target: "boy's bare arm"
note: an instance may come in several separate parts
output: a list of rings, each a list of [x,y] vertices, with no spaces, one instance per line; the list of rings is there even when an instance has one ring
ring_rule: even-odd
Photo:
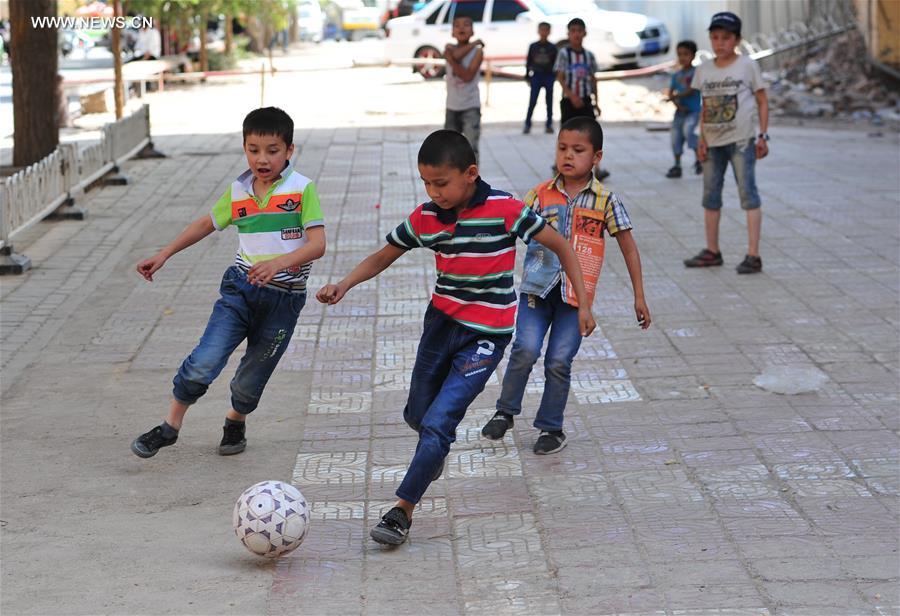
[[[549,226],[545,226],[541,231],[534,235],[533,239],[554,252],[558,257],[564,271],[572,283],[578,303],[579,319],[581,334],[586,337],[592,333],[596,326],[592,313],[584,283],[580,265],[570,243],[561,235]]]
[[[701,163],[706,161],[708,153],[708,147],[705,138],[703,128],[704,124],[703,119],[705,116],[705,101],[701,98],[701,107],[699,127],[699,136],[697,154],[697,158]]]
[[[260,262],[253,265],[248,272],[248,281],[252,284],[263,286],[269,282],[280,271],[300,266],[320,258],[324,255],[326,246],[326,237],[323,225],[306,229],[307,243],[298,249],[270,260]]]
[[[479,49],[468,66],[464,66],[454,59],[452,57],[447,60],[453,70],[454,75],[465,82],[471,82],[479,72],[483,57],[483,52]]]
[[[198,242],[213,232],[215,228],[210,215],[204,215],[191,223],[170,243],[153,256],[138,263],[136,267],[137,272],[148,281],[152,282],[154,273],[160,269],[171,256]]]
[[[445,48],[445,54],[449,54],[455,62],[460,62],[472,49],[478,46],[484,47],[482,40],[475,40],[463,45],[448,44]]]
[[[759,121],[761,133],[767,133],[768,119],[769,111],[767,94],[765,89],[761,89],[755,92],[755,96],[758,108]],[[758,139],[756,145],[756,159],[763,159],[768,153],[768,142],[763,139]]]
[[[321,303],[334,304],[340,301],[349,290],[358,284],[374,277],[383,271],[406,252],[388,243],[378,251],[368,256],[355,267],[339,283],[326,285],[317,292],[316,297]]]
[[[651,316],[645,300],[642,278],[642,270],[639,252],[630,230],[624,230],[617,233],[615,237],[622,252],[631,281],[634,294],[634,306],[637,319],[642,329],[648,329],[651,323]]]

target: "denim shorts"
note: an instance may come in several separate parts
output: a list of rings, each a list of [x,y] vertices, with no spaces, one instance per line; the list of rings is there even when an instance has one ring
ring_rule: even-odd
[[[709,147],[707,159],[703,164],[703,195],[702,204],[705,209],[718,210],[723,206],[722,195],[725,174],[730,161],[738,189],[741,208],[745,210],[757,209],[762,205],[758,192],[755,179],[755,169],[756,157],[755,138],[721,146]]]

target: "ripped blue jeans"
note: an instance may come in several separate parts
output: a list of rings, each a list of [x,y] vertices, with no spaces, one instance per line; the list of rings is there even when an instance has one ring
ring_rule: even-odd
[[[232,408],[243,415],[256,409],[265,386],[289,343],[306,299],[305,293],[290,293],[269,287],[258,287],[250,284],[244,272],[235,265],[225,271],[220,287],[220,298],[216,301],[205,331],[196,347],[183,362],[173,381],[173,397],[184,404],[193,404],[206,393],[208,387],[222,371],[235,348],[246,339],[247,349],[230,384]]]

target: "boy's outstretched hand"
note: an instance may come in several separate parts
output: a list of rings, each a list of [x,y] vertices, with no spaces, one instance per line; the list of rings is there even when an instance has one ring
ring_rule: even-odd
[[[645,330],[649,328],[652,321],[651,318],[650,312],[645,301],[642,299],[635,301],[635,311],[639,326]]]
[[[159,253],[150,258],[143,260],[136,265],[136,270],[143,278],[149,282],[153,282],[153,274],[161,268],[165,263],[167,259]]]
[[[578,315],[581,334],[584,338],[590,336],[596,328],[596,323],[590,309],[586,307],[579,307]]]
[[[323,287],[317,292],[316,297],[319,302],[331,305],[338,303],[347,292],[340,285],[336,284],[328,284]]]

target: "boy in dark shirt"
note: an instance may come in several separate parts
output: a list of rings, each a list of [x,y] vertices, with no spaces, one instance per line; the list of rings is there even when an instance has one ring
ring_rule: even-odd
[[[530,84],[531,89],[529,105],[524,126],[523,133],[528,134],[531,129],[532,117],[541,89],[545,89],[546,103],[546,122],[545,133],[553,134],[552,119],[553,89],[555,78],[554,67],[558,51],[555,45],[547,40],[551,30],[551,24],[542,21],[538,26],[538,33],[540,40],[531,44],[528,51],[526,65],[526,79]]]

